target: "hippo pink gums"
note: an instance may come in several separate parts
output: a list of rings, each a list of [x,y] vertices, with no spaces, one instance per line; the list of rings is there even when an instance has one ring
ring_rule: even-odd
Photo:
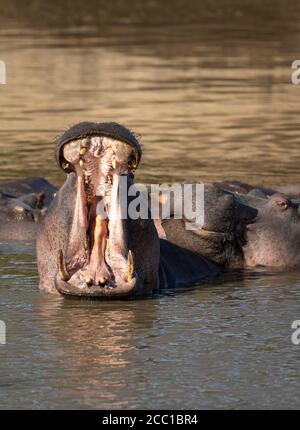
[[[29,178],[0,185],[0,240],[29,240],[37,236],[37,258],[41,290],[68,296],[116,299],[149,294],[163,288],[196,284],[205,279],[219,275],[224,269],[261,266],[282,268],[299,267],[300,261],[298,250],[300,241],[299,202],[271,189],[254,187],[236,182],[204,184],[204,223],[197,224],[196,219],[176,219],[174,215],[176,207],[184,204],[182,200],[175,197],[169,201],[171,212],[167,218],[151,219],[151,206],[147,218],[130,216],[129,208],[133,198],[129,191],[134,183],[134,173],[140,162],[142,153],[139,141],[128,129],[116,123],[98,123],[84,122],[73,126],[57,139],[56,158],[59,165],[67,175],[66,181],[59,190],[41,178]],[[125,183],[127,206],[121,205],[123,194],[121,183]],[[193,223],[195,229],[191,231],[186,228],[188,223]],[[160,202],[161,210],[166,202],[162,195]],[[15,227],[7,229],[7,222]],[[199,183],[191,181],[193,187]]]

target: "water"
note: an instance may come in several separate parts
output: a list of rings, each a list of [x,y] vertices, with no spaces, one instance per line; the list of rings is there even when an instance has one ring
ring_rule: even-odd
[[[187,22],[159,25],[126,23],[102,27],[90,25],[60,27],[50,26],[41,29],[19,21],[0,28],[0,52],[7,65],[7,86],[1,86],[0,146],[2,157],[1,180],[40,174],[59,186],[65,179],[53,160],[53,138],[71,124],[84,120],[115,120],[125,124],[141,135],[145,154],[136,180],[147,183],[180,180],[190,178],[215,180],[232,178],[269,185],[300,182],[298,167],[299,147],[299,88],[290,83],[292,61],[299,56],[300,23],[296,14],[267,19],[263,26],[254,20],[235,20],[231,23],[206,19],[199,25]],[[0,408],[299,408],[299,347],[291,344],[291,322],[299,318],[300,273],[249,272],[226,275],[218,281],[185,291],[171,292],[148,300],[108,303],[68,300],[43,294],[38,291],[34,248],[29,245],[0,244],[0,318],[7,324],[7,344],[0,347]]]

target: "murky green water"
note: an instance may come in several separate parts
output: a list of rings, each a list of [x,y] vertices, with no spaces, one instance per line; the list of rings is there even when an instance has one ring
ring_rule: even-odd
[[[90,26],[41,30],[15,24],[0,29],[0,58],[7,63],[7,86],[0,86],[1,113],[0,117],[1,179],[40,174],[58,185],[64,180],[53,159],[53,137],[69,125],[82,120],[114,120],[124,123],[141,135],[145,154],[137,180],[149,183],[157,181],[176,181],[192,177],[202,179],[237,179],[271,185],[300,181],[299,164],[299,104],[300,88],[290,84],[291,62],[299,57],[300,26],[298,15],[257,25],[236,21],[234,25],[207,21],[202,24],[166,25],[119,25],[102,28]],[[7,408],[286,408],[299,407],[299,367],[300,347],[291,344],[291,322],[300,318],[300,274],[250,273],[228,275],[218,282],[183,292],[171,293],[148,300],[108,303],[65,300],[38,292],[34,250],[31,246],[0,244],[0,318],[7,324],[7,345],[0,345],[0,408]]]

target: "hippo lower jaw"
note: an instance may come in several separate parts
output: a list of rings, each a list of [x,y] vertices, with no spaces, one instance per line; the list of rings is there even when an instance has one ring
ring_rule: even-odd
[[[137,283],[137,279],[136,277],[130,282],[116,285],[112,286],[108,285],[104,286],[99,286],[93,285],[88,287],[86,286],[81,287],[75,286],[63,281],[60,279],[56,279],[55,286],[59,293],[65,296],[74,297],[99,298],[110,299],[120,299],[128,297],[134,294]]]

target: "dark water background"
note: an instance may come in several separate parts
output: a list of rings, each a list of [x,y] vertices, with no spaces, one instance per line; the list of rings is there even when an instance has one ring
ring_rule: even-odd
[[[25,9],[18,1],[0,1],[0,59],[7,63],[7,85],[0,85],[0,116],[1,180],[32,175],[42,175],[59,186],[64,180],[53,159],[53,138],[71,124],[84,120],[123,122],[141,136],[145,154],[136,179],[148,183],[194,178],[211,180],[232,178],[268,185],[276,185],[300,181],[299,164],[299,135],[300,87],[291,84],[291,62],[300,57],[300,2],[230,0],[132,2],[84,2],[54,1],[42,8],[39,1],[30,1]],[[220,281],[183,292],[173,292],[149,300],[109,303],[69,301],[39,293],[33,246],[0,244],[0,318],[7,324],[7,344],[0,347],[0,408],[25,408],[286,408],[299,407],[299,367],[300,347],[291,344],[291,322],[300,318],[300,273],[245,272],[224,276]]]

